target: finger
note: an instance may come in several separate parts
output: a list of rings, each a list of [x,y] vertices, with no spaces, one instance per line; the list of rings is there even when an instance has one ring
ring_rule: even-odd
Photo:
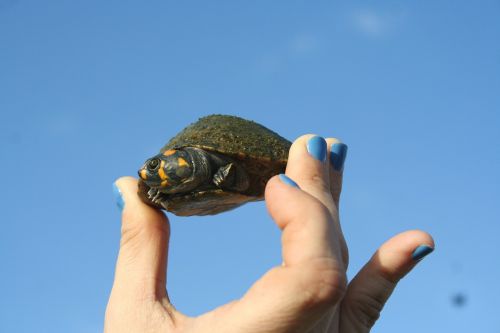
[[[398,282],[402,278],[426,255],[434,250],[434,242],[430,235],[422,231],[415,230],[402,233],[392,238],[381,246],[370,260],[349,284],[348,289],[341,306],[341,332],[369,332],[379,316],[382,309]]]
[[[288,266],[301,265],[317,258],[331,258],[336,260],[341,252],[334,230],[334,219],[327,207],[314,196],[302,190],[296,182],[296,189],[286,184],[292,179],[284,174],[271,179],[267,185],[265,194],[268,211],[277,225],[282,231],[282,247],[283,265]]]
[[[116,266],[115,277],[112,294],[131,299],[160,299],[166,297],[166,272],[168,243],[170,231],[168,220],[162,212],[143,203],[137,195],[137,180],[131,177],[124,177],[116,181],[115,185],[121,194],[124,204],[122,215],[122,222],[120,248]]]
[[[330,166],[329,170],[330,182],[330,188],[332,196],[337,207],[338,205],[342,188],[342,183],[344,164],[347,153],[347,145],[343,143],[338,139],[334,138],[326,138]]]
[[[287,176],[297,182],[302,190],[318,200],[320,204],[330,212],[331,217],[326,224],[320,222],[326,220],[318,219],[313,219],[314,222],[308,230],[304,230],[309,237],[310,242],[325,245],[331,250],[334,248],[332,255],[344,258],[346,249],[339,223],[338,210],[331,195],[330,172],[327,143],[324,138],[312,134],[308,134],[300,137],[294,141],[290,149],[286,171]],[[280,221],[289,221],[293,216],[279,216],[285,214],[290,214],[292,210],[284,210],[280,207],[285,207],[290,204],[285,201],[278,199],[268,201],[268,207],[275,221],[280,225]],[[284,241],[283,246],[285,264],[287,261],[287,248],[293,249],[298,244],[290,242],[289,247]],[[326,241],[317,243],[318,237],[323,237]],[[283,232],[283,240],[286,240],[287,233]],[[317,210],[303,213],[308,214]],[[276,206],[279,209],[273,210]],[[284,226],[280,227],[284,230]]]
[[[260,280],[255,283],[241,300],[231,305],[225,318],[216,331],[221,332],[306,332],[334,304],[338,302],[344,293],[346,284],[345,270],[338,259],[338,243],[332,240],[332,217],[328,210],[318,199],[294,186],[292,181],[282,176],[276,176],[268,182],[265,196],[269,211],[272,217],[283,231],[282,240],[284,265],[275,268],[266,273]],[[213,315],[214,321],[222,316]],[[227,318],[235,318],[229,322]]]
[[[339,221],[338,210],[338,197],[340,196],[341,184],[341,172],[335,171],[330,165],[332,159],[327,156],[331,148],[331,144],[338,143],[338,140],[331,138],[327,141],[316,135],[309,134],[300,137],[292,144],[289,155],[286,174],[296,181],[302,189],[317,199],[329,210],[332,217],[332,222],[329,227],[332,238],[331,241],[338,244],[338,253],[347,269],[348,258],[347,247],[343,235]],[[337,203],[334,199],[332,192],[336,193]]]
[[[327,144],[324,138],[311,134],[301,136],[295,140],[290,149],[286,171],[287,175],[299,184],[302,190],[312,195],[317,199],[334,214],[336,214],[336,209],[330,191],[329,166],[329,161],[327,158]]]
[[[326,138],[327,146],[327,154],[329,157],[329,165],[328,169],[330,182],[330,192],[337,210],[337,214],[339,214],[339,202],[342,189],[344,164],[347,153],[347,145],[339,141],[341,140],[334,138]],[[347,270],[349,259],[348,248],[344,237],[343,236],[342,227],[340,223],[337,223],[336,227],[336,231],[340,236],[338,241],[342,244],[340,249],[343,249],[342,256],[344,264]]]

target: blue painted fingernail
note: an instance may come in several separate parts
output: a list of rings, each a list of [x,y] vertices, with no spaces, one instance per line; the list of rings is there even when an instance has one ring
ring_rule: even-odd
[[[325,139],[319,136],[313,136],[308,140],[307,145],[307,149],[310,154],[316,159],[320,161],[325,161],[326,155],[326,143]]]
[[[122,211],[125,203],[124,202],[122,194],[120,190],[114,182],[113,185],[113,193],[115,197],[116,203],[121,212]]]
[[[334,143],[331,147],[330,160],[334,170],[338,171],[342,171],[344,166],[344,162],[347,154],[348,147],[346,144],[342,143]]]
[[[416,261],[419,261],[432,252],[433,252],[434,249],[431,247],[427,245],[421,245],[417,247],[412,254],[412,259]]]
[[[280,174],[279,176],[280,180],[290,186],[295,187],[300,189],[300,188],[297,183],[290,178],[284,174]]]

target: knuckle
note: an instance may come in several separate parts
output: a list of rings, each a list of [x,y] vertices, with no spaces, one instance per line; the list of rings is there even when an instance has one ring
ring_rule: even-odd
[[[306,306],[321,307],[327,308],[337,303],[344,295],[346,291],[347,281],[345,273],[341,270],[336,262],[332,258],[318,259],[311,263],[305,270],[308,270],[308,276],[302,288],[306,296],[304,302]]]
[[[318,171],[319,172],[314,172],[310,174],[307,178],[305,178],[302,182],[307,184],[307,185],[303,187],[309,188],[313,188],[320,192],[325,194],[329,196],[331,195],[329,178],[327,178],[322,174]]]
[[[140,305],[128,302],[121,302],[125,304],[110,303],[110,301],[106,309],[104,322],[105,332],[153,332],[164,331],[165,315],[162,311],[158,311],[158,307],[157,303],[140,304]]]
[[[365,329],[370,329],[375,323],[378,319],[383,308],[385,303],[381,298],[374,297],[368,292],[359,292],[354,295],[349,297],[346,304],[349,304],[347,311],[346,311],[352,322],[361,327]]]
[[[121,230],[121,234],[120,247],[123,248],[127,247],[128,248],[136,249],[140,248],[142,244],[149,242],[154,239],[160,237],[167,237],[169,232],[167,223],[147,223],[147,221],[143,221],[143,223],[138,222],[123,224]]]

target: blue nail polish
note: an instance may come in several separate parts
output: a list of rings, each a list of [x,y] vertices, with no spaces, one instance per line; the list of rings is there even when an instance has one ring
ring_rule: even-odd
[[[330,160],[334,170],[338,171],[342,171],[344,166],[344,162],[346,157],[348,148],[346,144],[342,143],[334,143],[331,147]]]
[[[300,189],[300,188],[297,183],[290,178],[284,174],[280,174],[279,176],[280,180],[290,186],[295,187]]]
[[[319,136],[313,136],[308,140],[307,145],[307,149],[310,154],[316,159],[320,161],[325,161],[326,155],[326,143],[325,139]]]
[[[121,212],[122,211],[125,203],[124,202],[122,194],[120,190],[114,182],[113,185],[113,193],[115,197],[116,203]]]
[[[427,245],[421,245],[417,247],[412,254],[412,259],[416,261],[418,261],[422,259],[429,254],[434,250],[433,248]]]

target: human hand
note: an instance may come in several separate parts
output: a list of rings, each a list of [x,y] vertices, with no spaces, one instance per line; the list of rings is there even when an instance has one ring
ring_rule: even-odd
[[[142,203],[137,196],[137,181],[129,177],[119,179],[116,184],[122,194],[119,204],[123,207],[121,241],[114,282],[106,313],[105,333],[130,332],[203,333],[283,333],[288,332],[335,333],[368,332],[379,316],[381,310],[399,280],[410,271],[421,258],[432,251],[434,245],[431,236],[421,231],[408,231],[395,236],[380,247],[352,281],[347,283],[348,250],[340,227],[338,209],[342,183],[342,168],[347,147],[335,140],[306,135],[296,140],[291,147],[286,174],[274,177],[267,184],[265,196],[267,206],[272,218],[282,231],[282,249],[283,263],[267,272],[239,299],[195,318],[186,316],[176,310],[169,301],[166,286],[166,273],[169,231],[169,222],[161,212]]]

